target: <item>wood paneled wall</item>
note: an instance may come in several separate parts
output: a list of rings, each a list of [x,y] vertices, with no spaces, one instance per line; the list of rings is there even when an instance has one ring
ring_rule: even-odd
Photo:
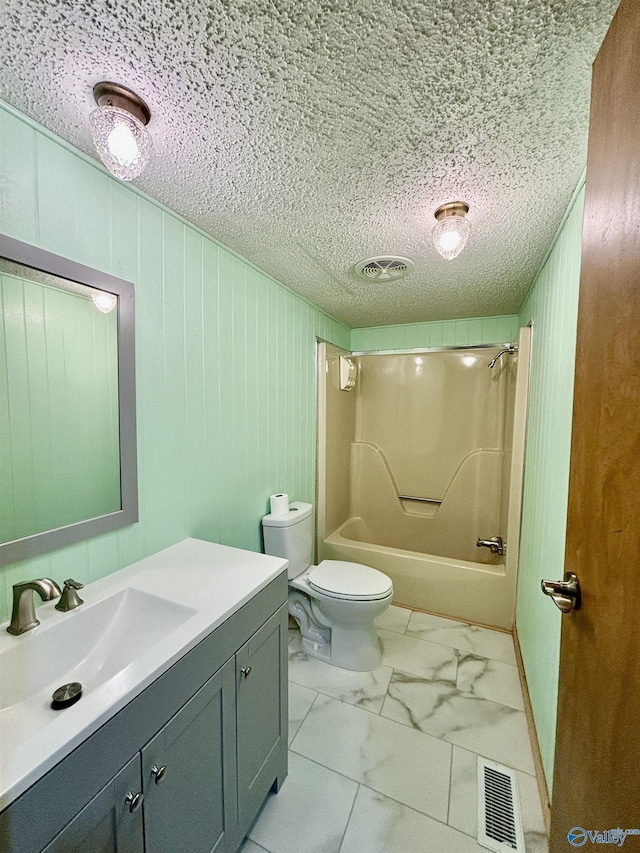
[[[59,580],[72,576],[87,583],[191,535],[260,551],[260,518],[267,510],[269,494],[283,490],[294,499],[315,500],[315,336],[349,348],[351,331],[140,192],[115,180],[94,162],[11,109],[0,106],[0,232],[134,282],[136,298],[136,353],[140,522],[136,525],[4,570],[0,576],[0,619],[7,619],[11,584],[29,577],[49,576]]]
[[[577,196],[549,256],[520,312],[519,325],[532,324],[531,374],[526,439],[523,504],[516,618],[519,639],[546,777],[547,786],[551,790],[555,739],[561,614],[539,590],[542,577],[555,579],[563,577],[577,315],[584,192],[583,188]]]

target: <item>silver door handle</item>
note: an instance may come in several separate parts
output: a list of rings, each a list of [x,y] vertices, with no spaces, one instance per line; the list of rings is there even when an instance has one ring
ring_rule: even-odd
[[[551,597],[558,608],[564,613],[579,609],[581,604],[581,595],[579,582],[577,576],[570,572],[565,572],[564,581],[557,582],[546,580],[541,580],[541,586],[543,593]]]

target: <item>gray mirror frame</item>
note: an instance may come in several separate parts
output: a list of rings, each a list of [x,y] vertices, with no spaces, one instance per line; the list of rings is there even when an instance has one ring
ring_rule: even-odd
[[[132,524],[138,521],[137,443],[136,430],[135,355],[134,287],[131,283],[9,237],[0,233],[0,257],[94,288],[118,295],[117,329],[119,429],[121,509],[108,514],[0,544],[0,567],[35,557]]]

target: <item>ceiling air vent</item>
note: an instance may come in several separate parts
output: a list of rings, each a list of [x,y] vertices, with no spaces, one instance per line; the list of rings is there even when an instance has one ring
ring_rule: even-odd
[[[355,265],[355,271],[358,277],[369,280],[386,281],[396,280],[404,277],[410,273],[414,267],[414,263],[409,259],[405,257],[388,255],[389,256],[378,256],[366,259],[361,261]]]

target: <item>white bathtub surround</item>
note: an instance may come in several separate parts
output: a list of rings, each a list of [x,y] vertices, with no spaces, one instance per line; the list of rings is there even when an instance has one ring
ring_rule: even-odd
[[[304,660],[297,631],[291,631],[290,652],[291,760],[289,775],[280,794],[271,798],[256,821],[241,853],[397,853],[482,853],[476,839],[477,803],[477,754],[493,758],[517,770],[527,853],[547,853],[547,844],[526,726],[522,728],[517,667],[504,662],[512,637],[449,620],[392,606],[381,619],[383,644],[393,653],[374,674],[376,701],[357,702],[363,673],[347,673],[352,683],[337,680],[336,669],[318,661]],[[306,799],[299,806],[281,797],[289,787],[303,785]],[[465,642],[497,654],[497,659],[443,644],[443,638],[459,645]],[[437,643],[404,633],[411,627],[439,631]],[[348,811],[327,803],[328,786],[342,792]],[[392,670],[381,711],[378,707],[378,692],[384,685],[380,670]],[[422,723],[433,728],[430,734],[421,730]]]
[[[383,572],[393,581],[395,601],[423,609],[447,614],[463,622],[472,621],[509,630],[513,626],[518,559],[530,329],[520,329],[514,353],[494,362],[500,352],[511,351],[501,344],[487,349],[435,349],[355,354],[359,377],[353,396],[339,392],[335,374],[341,351],[327,343],[318,345],[318,559],[359,562]],[[478,541],[497,538],[508,547],[492,550],[477,546]],[[439,418],[422,418],[420,413],[433,411],[436,406]],[[447,375],[447,394],[442,396],[441,377]]]

